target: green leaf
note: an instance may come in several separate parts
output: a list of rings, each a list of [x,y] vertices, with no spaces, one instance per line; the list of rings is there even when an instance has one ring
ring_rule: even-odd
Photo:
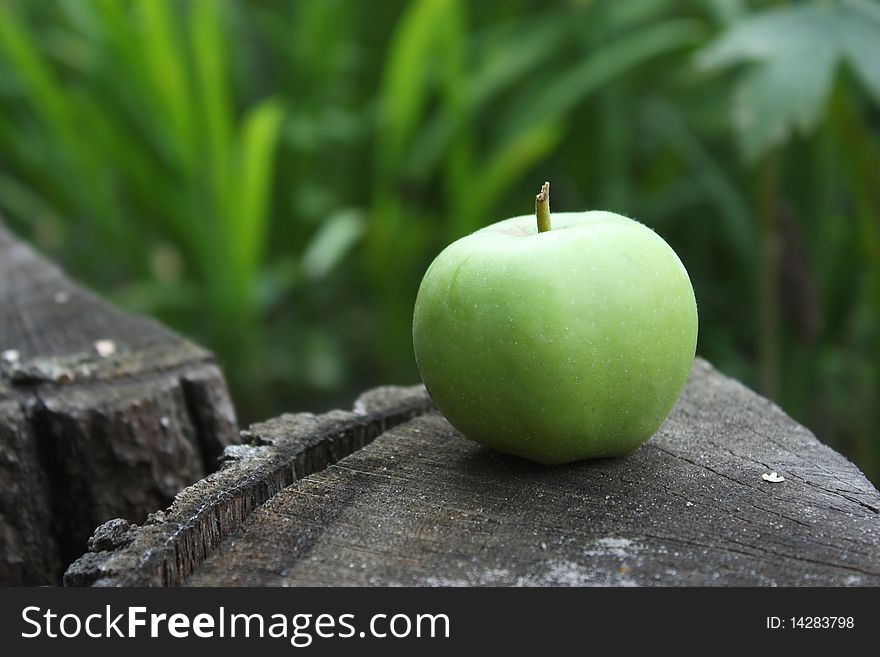
[[[416,129],[427,102],[429,82],[426,72],[431,70],[437,37],[443,33],[443,26],[455,12],[457,3],[452,0],[419,0],[408,7],[395,32],[389,51],[380,98],[379,135],[380,175],[390,176],[400,163],[407,144]]]
[[[197,146],[194,136],[193,100],[190,94],[190,83],[185,56],[169,0],[153,0],[137,4],[137,8],[141,13],[143,32],[140,43],[143,52],[141,56],[146,65],[156,97],[174,134],[176,153],[187,172],[192,172],[197,160]]]
[[[744,5],[743,0],[707,0],[706,3],[710,12],[717,21],[724,25],[730,25],[740,18],[746,11]]]
[[[20,84],[31,100],[34,109],[43,123],[68,150],[74,153],[80,150],[79,139],[70,114],[70,107],[60,82],[55,73],[40,54],[38,46],[31,37],[31,33],[8,8],[0,11],[0,55],[7,60]]]
[[[546,17],[534,18],[530,17],[516,30],[504,35],[504,40],[488,43],[480,49],[477,66],[469,81],[468,99],[473,108],[478,108],[502,91],[518,83],[539,65],[553,56],[564,42],[565,31],[568,23],[568,14],[561,15],[551,14]]]
[[[476,206],[473,215],[484,222],[486,214],[496,200],[504,195],[507,190],[528,170],[551,152],[560,142],[564,134],[563,126],[558,122],[551,120],[537,124],[530,129],[516,136],[495,151],[490,161],[480,168],[479,178],[474,186],[475,196],[473,202]],[[474,230],[478,226],[464,226],[458,232],[462,234],[469,230]]]
[[[724,164],[688,125],[687,118],[675,104],[659,99],[649,99],[644,106],[644,114],[651,127],[673,150],[689,169],[689,173],[699,184],[688,183],[687,187],[699,194],[714,207],[725,241],[737,255],[744,271],[754,271],[754,246],[757,238],[748,199],[725,169]]]
[[[301,271],[306,278],[313,281],[323,278],[333,270],[346,256],[364,233],[365,225],[365,215],[360,209],[347,208],[338,211],[325,220],[313,237],[303,254],[300,263]]]
[[[805,134],[811,132],[819,122],[831,87],[836,60],[835,54],[827,43],[815,42],[810,66],[804,66],[805,53],[794,52],[786,56],[777,56],[763,66],[755,67],[745,75],[735,90],[733,110],[734,114],[734,123],[739,133],[742,147],[748,159],[754,160],[766,151],[785,142],[793,130],[798,129]]]
[[[698,53],[697,62],[700,67],[707,70],[716,70],[746,61],[764,61],[794,52],[803,53],[813,43],[823,44],[829,40],[829,20],[835,20],[835,10],[831,7],[805,4],[793,7],[788,5],[747,16],[730,27],[714,42]]]
[[[674,0],[628,0],[624,1],[597,3],[597,7],[605,11],[598,17],[602,22],[603,28],[614,32],[630,30],[639,25],[652,20],[657,20],[670,10],[670,6],[674,7],[678,3]]]
[[[472,73],[464,82],[466,89],[463,99],[466,104],[466,111],[472,115],[477,114],[497,96],[529,76],[544,62],[550,59],[557,51],[561,42],[560,35],[565,28],[567,15],[560,17],[552,14],[550,18],[539,20],[529,19],[516,30],[505,30],[501,41],[487,43],[479,50],[478,63]],[[411,150],[407,168],[408,175],[417,179],[424,179],[434,170],[453,136],[456,126],[441,110],[431,116],[431,121],[416,136],[417,140]]]
[[[232,111],[231,93],[229,87],[227,36],[224,32],[222,10],[224,5],[218,0],[206,2],[197,2],[193,4],[189,22],[190,40],[193,53],[195,79],[200,111],[203,121],[201,128],[207,148],[208,157],[202,160],[204,166],[210,169],[215,199],[219,199],[222,193],[231,137]]]
[[[841,17],[841,28],[838,32],[843,50],[850,64],[861,81],[872,95],[876,102],[880,105],[880,4],[859,0],[849,0],[843,4],[845,11]]]
[[[372,258],[370,268],[381,276],[389,257],[408,259],[410,254],[400,247],[410,230],[417,231],[416,226],[404,226],[404,213],[396,186],[406,169],[406,155],[411,149],[431,93],[436,91],[442,98],[444,111],[449,114],[447,119],[455,126],[453,134],[462,126],[466,107],[461,86],[463,19],[462,3],[457,0],[419,0],[409,5],[396,27],[383,72],[383,82],[378,101],[378,126],[373,210],[382,220],[370,221],[368,241]],[[467,159],[467,145],[460,142],[450,149],[450,156],[447,160],[447,189],[451,186],[451,179],[466,168],[459,165]]]
[[[234,275],[238,277],[237,283],[245,289],[252,283],[265,245],[275,161],[275,149],[279,139],[281,123],[284,115],[281,103],[271,98],[251,109],[245,117],[242,125],[237,160],[227,183],[227,193],[232,201],[226,204],[229,214],[227,218],[227,230],[224,234],[232,261]]]
[[[35,222],[40,216],[50,216],[55,214],[51,205],[42,198],[38,192],[32,189],[22,181],[6,175],[0,170],[0,206],[12,214],[29,222]]]
[[[599,50],[576,65],[553,77],[548,74],[546,81],[541,83],[537,94],[513,109],[504,124],[503,134],[514,134],[542,120],[559,119],[571,111],[589,95],[607,83],[642,64],[663,54],[696,43],[701,33],[700,25],[696,20],[676,19],[648,26],[606,44]]]
[[[836,4],[814,3],[781,7],[755,14],[737,22],[697,56],[697,65],[704,70],[716,71],[740,64],[748,64],[733,92],[733,119],[746,159],[753,161],[771,149],[784,143],[796,129],[805,134],[812,132],[822,118],[838,64],[842,61],[848,62],[873,96],[880,102],[880,13],[875,4],[859,0],[845,0]]]

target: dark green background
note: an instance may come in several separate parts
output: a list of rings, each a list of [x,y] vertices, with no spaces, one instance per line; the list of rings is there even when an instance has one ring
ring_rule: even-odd
[[[398,1],[314,0],[298,2],[145,1],[7,2],[0,5],[0,209],[14,229],[125,308],[152,314],[214,349],[225,366],[243,423],[285,411],[345,406],[365,386],[417,381],[410,343],[411,307],[422,272],[444,244],[490,222],[530,211],[538,184],[551,179],[556,210],[607,209],[633,216],[660,232],[680,254],[695,284],[701,323],[698,351],[723,371],[762,391],[880,482],[880,338],[880,4],[874,0],[791,2],[620,0],[559,2],[432,0]]]

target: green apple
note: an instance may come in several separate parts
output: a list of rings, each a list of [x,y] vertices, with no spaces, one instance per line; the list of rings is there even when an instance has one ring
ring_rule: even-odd
[[[420,374],[434,403],[456,429],[472,440],[498,450],[548,464],[627,454],[655,433],[670,412],[689,375],[695,353],[698,322],[695,297],[687,272],[672,248],[651,229],[622,215],[601,211],[559,213],[549,216],[549,185],[545,184],[536,201],[537,216],[522,216],[495,223],[449,245],[429,266],[420,287],[414,309],[413,343]]]

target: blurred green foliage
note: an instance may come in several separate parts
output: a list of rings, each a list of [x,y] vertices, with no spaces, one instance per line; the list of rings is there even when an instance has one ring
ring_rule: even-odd
[[[724,371],[765,392],[880,482],[880,4],[873,0],[798,2],[603,0],[542,3],[535,0],[291,1],[101,0],[42,3],[6,0],[0,8],[0,210],[16,229],[124,307],[152,314],[216,350],[224,365],[245,422],[289,410],[344,404],[362,387],[417,379],[410,346],[411,307],[422,272],[444,244],[487,223],[529,211],[539,182],[551,179],[556,209],[604,208],[636,217],[662,234],[681,255],[695,284],[701,319],[699,351]]]

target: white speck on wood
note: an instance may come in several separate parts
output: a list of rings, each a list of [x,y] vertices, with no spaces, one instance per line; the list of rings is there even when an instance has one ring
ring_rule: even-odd
[[[116,351],[116,346],[114,341],[109,339],[95,341],[94,346],[95,350],[100,357],[105,358],[112,356]]]
[[[774,483],[779,483],[785,481],[785,478],[779,475],[775,470],[771,472],[762,474],[762,479],[769,482]]]

